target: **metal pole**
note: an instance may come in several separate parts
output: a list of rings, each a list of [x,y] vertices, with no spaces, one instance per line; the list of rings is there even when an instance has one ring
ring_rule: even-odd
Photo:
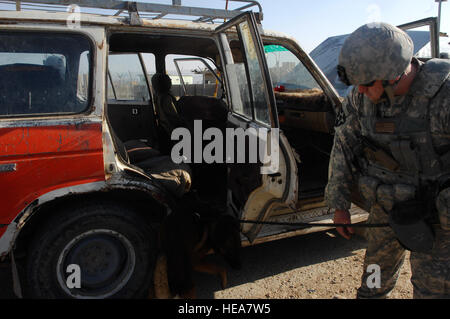
[[[442,0],[439,0],[438,13],[438,33],[440,36],[440,31],[441,15],[441,10]]]
[[[21,11],[21,1],[16,1],[16,11]]]
[[[441,16],[441,10],[442,2],[446,2],[448,0],[436,0],[434,1],[439,3],[438,6],[438,17],[437,28],[438,34],[440,37],[440,32]]]

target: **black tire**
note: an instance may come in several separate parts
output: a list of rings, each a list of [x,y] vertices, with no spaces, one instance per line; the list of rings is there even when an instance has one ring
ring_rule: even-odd
[[[28,293],[31,298],[147,298],[150,286],[153,281],[153,272],[156,259],[157,245],[155,231],[144,222],[135,212],[126,206],[109,203],[84,203],[66,209],[43,225],[40,232],[34,237],[27,261]],[[72,264],[79,265],[81,276],[81,287],[68,287],[67,282],[72,282],[72,270],[66,268]]]

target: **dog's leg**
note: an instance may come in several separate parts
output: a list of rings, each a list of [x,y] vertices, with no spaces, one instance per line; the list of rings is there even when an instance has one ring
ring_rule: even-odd
[[[195,263],[194,266],[194,270],[200,272],[206,273],[219,276],[221,280],[221,286],[224,290],[227,286],[227,273],[225,268],[215,264],[206,262],[204,261],[200,261],[202,262]]]
[[[172,297],[169,287],[168,281],[167,264],[167,260],[166,256],[162,255],[158,257],[155,267],[154,276],[154,293],[150,290],[149,299],[153,297],[157,299],[168,299]]]

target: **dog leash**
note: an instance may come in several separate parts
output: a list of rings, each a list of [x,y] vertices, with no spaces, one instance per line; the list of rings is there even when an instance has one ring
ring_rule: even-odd
[[[301,223],[279,222],[263,221],[249,220],[244,220],[240,219],[239,221],[240,223],[263,224],[269,225],[292,226],[302,226],[306,228],[311,227],[356,227],[369,228],[388,227],[391,226],[387,223],[362,224],[341,224],[335,223],[337,224],[331,223]]]

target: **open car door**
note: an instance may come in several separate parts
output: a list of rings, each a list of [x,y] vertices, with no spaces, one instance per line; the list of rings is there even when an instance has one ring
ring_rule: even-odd
[[[261,39],[255,17],[252,12],[248,12],[234,18],[216,29],[221,44],[228,90],[231,106],[227,126],[227,151],[229,202],[239,213],[242,220],[262,221],[268,218],[273,210],[281,206],[296,207],[298,182],[297,169],[294,155],[285,136],[279,129],[275,98]],[[242,223],[242,232],[251,242],[255,239],[262,227],[260,224]]]

